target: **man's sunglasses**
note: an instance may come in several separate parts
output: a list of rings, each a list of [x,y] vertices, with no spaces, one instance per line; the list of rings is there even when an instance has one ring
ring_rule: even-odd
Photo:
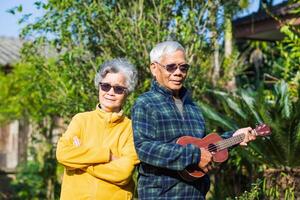
[[[181,65],[173,63],[171,64],[164,65],[158,62],[154,62],[156,63],[163,67],[170,73],[174,73],[177,69],[178,67],[182,73],[187,73],[188,70],[190,66],[189,64],[181,64]]]
[[[100,84],[100,89],[105,92],[106,92],[110,91],[111,88],[113,88],[114,93],[119,94],[123,94],[127,92],[127,88],[126,87],[118,86],[113,86],[108,83],[101,83],[100,81],[99,86]]]

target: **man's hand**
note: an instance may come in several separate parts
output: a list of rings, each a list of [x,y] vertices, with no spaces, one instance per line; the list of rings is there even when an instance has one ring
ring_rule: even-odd
[[[201,159],[199,163],[198,162],[198,167],[201,168],[206,174],[210,169],[211,171],[211,164],[210,166],[212,159],[212,154],[207,150],[203,148],[200,148],[201,152]]]
[[[240,144],[242,146],[247,146],[247,143],[256,139],[255,133],[254,135],[253,133],[253,129],[250,127],[245,127],[247,128],[242,128],[237,130],[233,135],[234,136],[241,134],[245,133],[243,134],[245,134],[245,138],[244,139]]]

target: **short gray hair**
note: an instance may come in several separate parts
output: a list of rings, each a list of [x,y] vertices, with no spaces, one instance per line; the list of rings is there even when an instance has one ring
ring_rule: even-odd
[[[159,62],[163,55],[173,53],[178,50],[185,52],[185,50],[181,44],[175,41],[166,41],[164,42],[159,43],[151,50],[150,55],[150,59],[151,63],[155,62]]]
[[[116,58],[106,62],[101,66],[100,70],[96,73],[94,81],[94,83],[97,89],[99,88],[99,84],[105,77],[108,73],[117,73],[121,72],[126,78],[126,82],[129,93],[130,91],[131,93],[134,89],[137,83],[137,71],[133,64],[130,63],[127,59],[123,58]]]

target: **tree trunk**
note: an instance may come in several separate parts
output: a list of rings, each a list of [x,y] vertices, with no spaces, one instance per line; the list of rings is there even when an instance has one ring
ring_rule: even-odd
[[[217,32],[217,13],[219,1],[213,1],[209,0],[209,15],[211,31],[211,43],[213,48],[212,65],[212,83],[214,87],[216,86],[220,76],[220,72],[219,53],[218,35]]]
[[[232,16],[231,11],[225,8],[224,19],[224,23],[225,27],[224,32],[224,43],[225,49],[224,47],[225,59],[224,64],[227,66],[225,66],[228,70],[227,75],[229,80],[228,81],[226,84],[226,89],[231,92],[233,92],[237,90],[235,75],[235,67],[232,63],[232,48],[233,44],[232,39],[232,20],[231,22]]]
[[[231,17],[231,13],[226,13],[226,10],[225,12],[224,24],[225,30],[224,29],[225,42],[224,40],[225,44],[225,48],[224,50],[225,56],[225,58],[230,58],[232,54],[232,26]]]
[[[47,200],[54,200],[55,198],[55,183],[57,179],[56,174],[56,165],[54,163],[56,163],[55,150],[52,148],[50,148],[45,157],[47,159],[44,161],[51,163],[52,163],[55,165],[48,166],[48,168],[44,168],[49,172],[49,177],[45,177],[47,180]],[[48,130],[46,136],[46,143],[53,147],[54,146],[53,141],[53,132],[56,126],[57,117],[53,116],[52,116],[47,120],[49,120],[48,125],[49,123]]]
[[[27,161],[27,153],[28,143],[29,137],[28,139],[29,134],[30,126],[28,119],[20,119],[19,122],[19,134],[18,147],[19,145],[18,152],[18,163],[23,163]]]

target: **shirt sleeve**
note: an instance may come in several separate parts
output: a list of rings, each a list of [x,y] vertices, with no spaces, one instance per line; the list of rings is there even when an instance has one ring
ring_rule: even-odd
[[[200,160],[200,149],[197,147],[191,144],[184,146],[174,143],[166,143],[155,138],[156,132],[160,127],[158,127],[155,115],[150,108],[147,109],[146,105],[142,104],[136,104],[132,111],[132,117],[134,136],[134,141],[138,156],[141,161],[154,166],[174,170],[182,170],[189,165],[194,164],[198,164]]]
[[[231,137],[232,137],[232,136],[234,133],[234,131],[226,131],[228,132],[224,132],[221,136],[223,139],[227,139]]]
[[[122,149],[121,157],[108,163],[102,164],[96,164],[88,167],[86,170],[89,174],[98,178],[112,183],[116,185],[125,185],[131,180],[131,176],[133,172],[135,165],[139,163],[139,161],[134,147],[133,140],[132,129],[130,129],[130,133],[124,146]]]
[[[99,163],[104,163],[109,161],[110,153],[109,148],[103,147],[89,147],[84,144],[80,144],[79,146],[74,145],[73,141],[75,136],[80,140],[82,133],[82,127],[80,124],[80,120],[77,114],[71,121],[66,131],[59,140],[57,146],[56,152],[56,156],[58,161],[69,169],[84,168],[92,164]]]

